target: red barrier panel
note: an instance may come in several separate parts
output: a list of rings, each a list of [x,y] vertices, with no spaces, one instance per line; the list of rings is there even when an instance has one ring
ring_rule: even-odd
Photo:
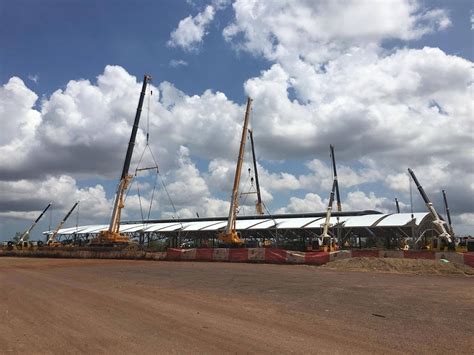
[[[415,259],[435,259],[435,252],[427,251],[404,251],[404,258]]]
[[[213,248],[198,248],[196,251],[196,260],[205,261],[212,261],[213,259]]]
[[[330,260],[330,254],[327,252],[323,252],[320,251],[316,252],[306,252],[305,255],[305,264],[322,265],[329,262]]]
[[[467,252],[465,253],[464,254],[464,264],[474,268],[474,252]]]
[[[265,248],[265,262],[274,263],[286,263],[287,255],[287,254],[286,250],[281,249]]]
[[[249,261],[249,252],[247,248],[235,248],[237,249],[230,248],[229,251],[229,261],[234,262],[245,262]]]
[[[379,250],[352,250],[352,257],[379,257]]]
[[[176,261],[181,260],[181,253],[182,253],[181,249],[178,249],[168,248],[166,252],[166,260],[171,260]]]

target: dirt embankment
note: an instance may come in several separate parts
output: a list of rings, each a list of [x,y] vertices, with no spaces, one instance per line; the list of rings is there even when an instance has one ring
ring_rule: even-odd
[[[395,273],[404,273],[422,275],[443,275],[462,274],[470,276],[474,276],[474,269],[466,265],[462,265],[442,260],[411,259],[391,258],[358,257],[354,258],[343,259],[325,264],[322,268],[334,270],[344,270],[355,271]]]

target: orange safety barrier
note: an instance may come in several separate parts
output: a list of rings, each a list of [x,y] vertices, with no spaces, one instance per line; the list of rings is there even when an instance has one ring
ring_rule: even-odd
[[[166,260],[170,260],[175,261],[181,260],[182,249],[180,249],[168,248],[166,252]]]
[[[322,265],[330,261],[330,253],[326,252],[317,251],[315,252],[306,252],[305,259],[305,264]]]
[[[352,257],[379,257],[379,250],[352,250]]]
[[[474,268],[474,252],[467,252],[465,253],[464,254],[464,264]]]
[[[270,248],[265,248],[265,262],[272,263],[286,263],[287,259],[287,251],[282,249]]]
[[[198,248],[196,251],[196,260],[203,261],[212,261],[213,259],[213,248]]]
[[[238,248],[234,249],[230,248],[229,251],[229,261],[234,262],[245,262],[249,261],[249,252],[247,248]]]
[[[435,253],[430,251],[404,251],[404,258],[415,259],[435,259]]]

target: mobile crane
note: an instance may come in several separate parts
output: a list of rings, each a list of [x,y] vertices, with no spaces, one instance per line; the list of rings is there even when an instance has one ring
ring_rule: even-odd
[[[330,221],[334,199],[335,193],[337,198],[337,208],[338,212],[342,211],[341,201],[340,196],[338,182],[336,164],[335,159],[334,146],[330,144],[330,153],[332,161],[333,171],[333,184],[331,189],[330,196],[327,209],[326,210],[326,215],[324,223],[321,226],[323,229],[322,233],[319,238],[321,248],[327,247],[329,251],[333,251],[334,249],[332,241],[332,236],[328,233],[331,226]]]
[[[448,219],[449,232],[452,237],[455,237],[454,231],[453,229],[451,217],[450,210],[448,204],[446,193],[446,191],[444,190],[442,190],[443,197],[444,201],[446,214]]]
[[[436,238],[433,238],[431,245],[432,250],[440,251],[444,251],[444,245],[447,245],[448,249],[454,249],[454,241],[452,237],[447,230],[445,226],[445,221],[441,220],[434,206],[428,197],[426,193],[416,177],[413,171],[409,167],[408,170],[409,173],[417,187],[433,219],[433,223],[435,230],[438,234]]]
[[[333,251],[334,249],[332,241],[332,237],[329,233],[329,229],[331,226],[330,221],[335,192],[337,183],[337,179],[334,179],[330,194],[328,205],[326,211],[326,215],[324,223],[321,225],[323,229],[322,233],[319,238],[320,245],[323,250],[326,246],[328,251]]]
[[[238,190],[240,182],[241,172],[244,155],[244,150],[247,136],[249,116],[251,111],[252,99],[248,97],[241,140],[239,152],[234,179],[228,218],[227,224],[225,230],[218,235],[219,241],[227,245],[241,245],[243,243],[236,230],[236,221],[238,206]]]
[[[56,240],[57,235],[59,231],[72,213],[79,203],[79,201],[77,201],[62,220],[61,221],[56,228],[49,236],[47,242],[46,241],[47,246],[53,247],[57,247],[62,245],[61,243]]]
[[[257,199],[255,209],[256,207],[256,212],[259,216],[264,214],[262,201],[261,196],[259,181],[258,174],[256,159],[254,144],[253,136],[253,132],[250,128],[248,131],[251,144],[252,155],[253,161],[254,170],[256,187]]]
[[[120,234],[120,228],[121,212],[124,207],[124,199],[125,193],[133,177],[134,176],[129,174],[129,170],[137,133],[144,99],[148,82],[151,81],[151,77],[147,75],[144,75],[143,83],[138,105],[130,138],[123,167],[114,202],[113,210],[108,230],[100,231],[98,236],[90,241],[90,246],[125,246],[130,244],[130,240],[128,236]]]
[[[33,222],[29,228],[22,233],[19,239],[16,243],[16,247],[20,249],[25,249],[31,247],[31,243],[29,242],[29,238],[30,234],[33,229],[43,216],[50,207],[53,204],[50,202],[44,209],[34,222]],[[7,242],[8,248],[13,248],[14,242],[12,241]]]

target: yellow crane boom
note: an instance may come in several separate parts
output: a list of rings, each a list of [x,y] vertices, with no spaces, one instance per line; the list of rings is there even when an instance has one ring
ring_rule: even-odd
[[[232,192],[227,225],[224,231],[218,235],[219,240],[225,244],[229,244],[238,245],[243,243],[236,231],[236,220],[238,205],[238,190],[240,182],[241,172],[243,162],[248,126],[249,117],[253,100],[248,96],[246,109],[239,152],[237,161]]]

